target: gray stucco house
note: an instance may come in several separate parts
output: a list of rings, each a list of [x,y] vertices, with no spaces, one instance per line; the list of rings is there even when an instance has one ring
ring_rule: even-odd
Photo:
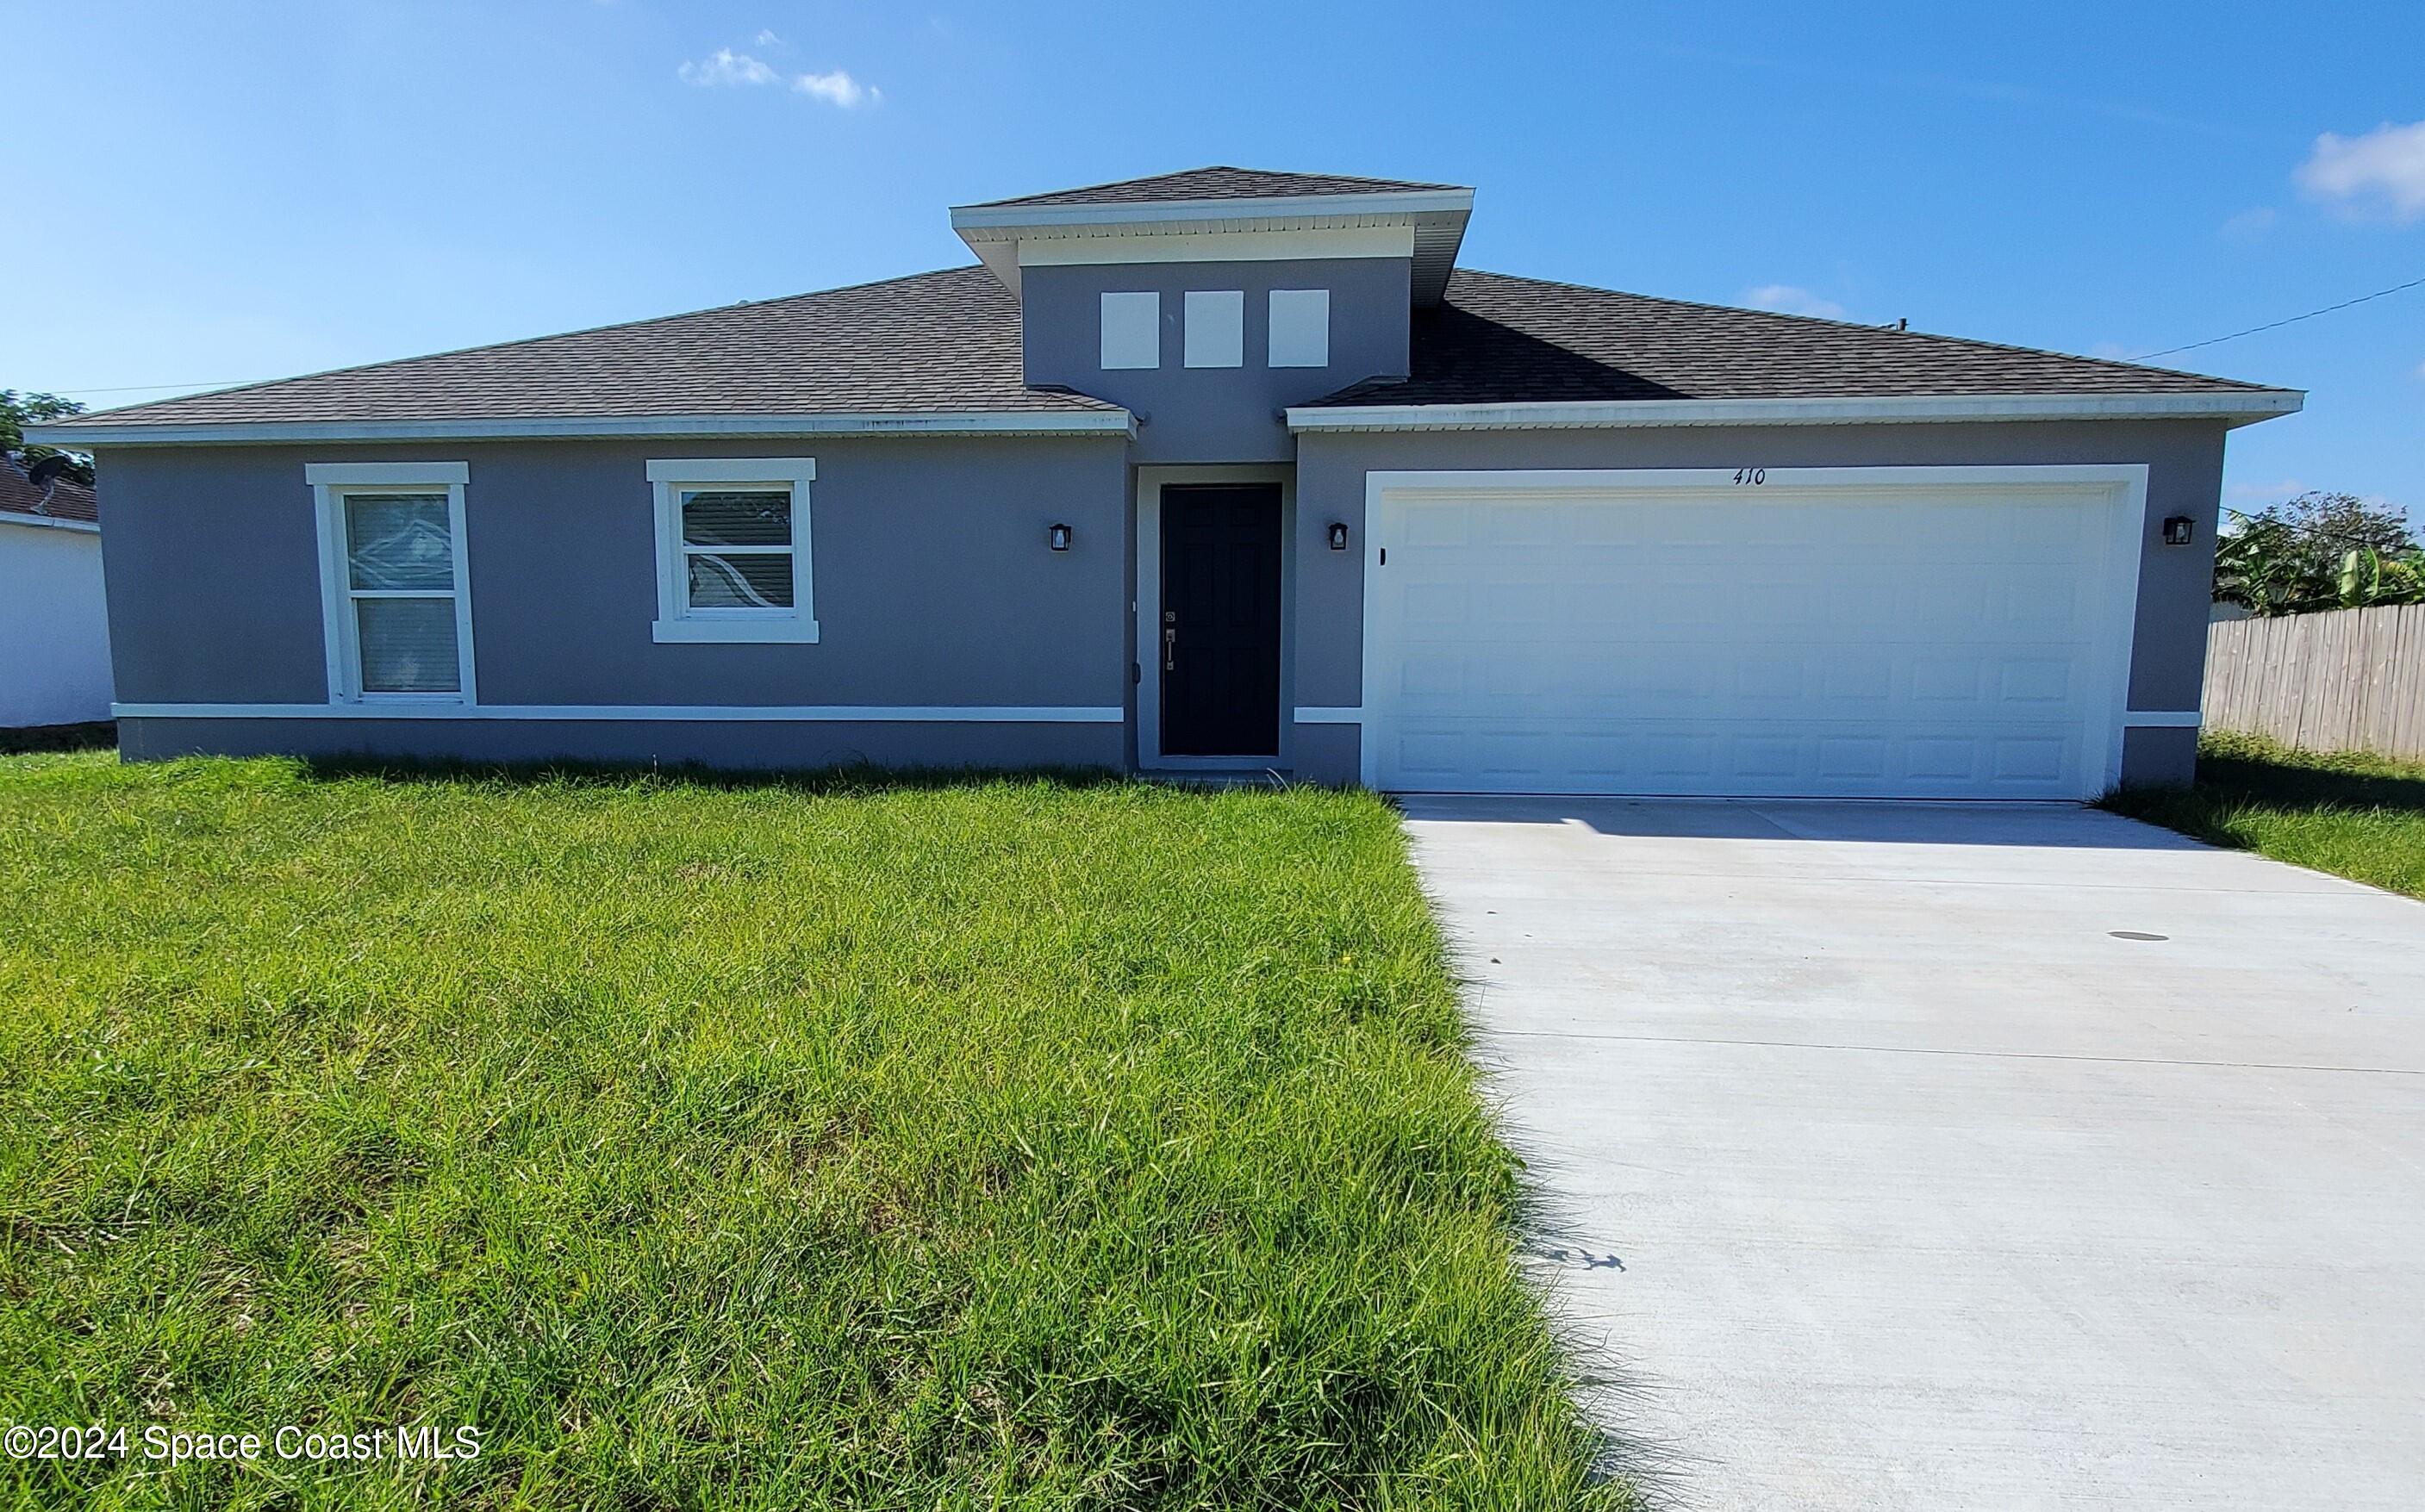
[[[2302,395],[2232,381],[1906,331],[1658,299],[1456,267],[1473,193],[1448,185],[1215,167],[954,209],[976,266],[143,405],[40,427],[37,440],[94,452],[111,526],[105,560],[121,740],[128,754],[300,753],[810,767],[843,762],[1262,771],[1396,789],[2075,799],[2192,771],[2224,435],[2299,407]]]

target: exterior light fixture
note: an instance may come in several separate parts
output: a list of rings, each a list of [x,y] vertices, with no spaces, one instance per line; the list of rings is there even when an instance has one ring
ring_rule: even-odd
[[[1071,547],[1073,533],[1072,527],[1065,523],[1056,523],[1049,526],[1048,536],[1050,549],[1056,552],[1068,550]]]
[[[2185,546],[2192,543],[2194,536],[2194,523],[2191,517],[2176,516],[2165,518],[2162,527],[2162,538],[2165,545],[2172,546]]]
[[[1345,551],[1349,543],[1349,527],[1343,522],[1334,521],[1327,528],[1327,545],[1332,551]]]

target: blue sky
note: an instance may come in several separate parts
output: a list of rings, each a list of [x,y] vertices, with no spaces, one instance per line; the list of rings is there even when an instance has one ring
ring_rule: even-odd
[[[945,222],[949,204],[1216,162],[1461,182],[1479,191],[1464,260],[1478,266],[1689,298],[1771,305],[2058,349],[2129,356],[2210,338],[2425,276],[2425,7],[2236,5],[1497,7],[1464,4],[983,7],[591,0],[0,3],[18,210],[0,246],[0,386],[71,390],[96,407],[169,392],[130,387],[249,380],[881,278],[969,261]],[[2225,502],[2243,508],[2309,486],[2383,496],[2425,511],[2425,287],[2168,360],[2311,391],[2308,413],[2234,434]]]

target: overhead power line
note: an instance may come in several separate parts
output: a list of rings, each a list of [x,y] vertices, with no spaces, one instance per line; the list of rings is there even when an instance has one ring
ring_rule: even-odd
[[[2388,288],[2295,315],[2209,339],[2144,354],[2133,359],[2142,361],[2196,349],[2291,325],[2425,285],[2425,278],[2418,278]]]

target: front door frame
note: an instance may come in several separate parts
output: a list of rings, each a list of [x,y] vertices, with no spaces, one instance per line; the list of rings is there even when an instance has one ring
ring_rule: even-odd
[[[1132,654],[1136,676],[1138,766],[1144,771],[1239,772],[1292,770],[1293,762],[1296,568],[1294,468],[1287,463],[1250,465],[1141,466],[1136,470]],[[1161,749],[1161,700],[1160,652],[1162,541],[1162,489],[1166,485],[1195,484],[1277,484],[1279,492],[1281,550],[1278,722],[1279,748],[1277,757],[1164,756]]]

